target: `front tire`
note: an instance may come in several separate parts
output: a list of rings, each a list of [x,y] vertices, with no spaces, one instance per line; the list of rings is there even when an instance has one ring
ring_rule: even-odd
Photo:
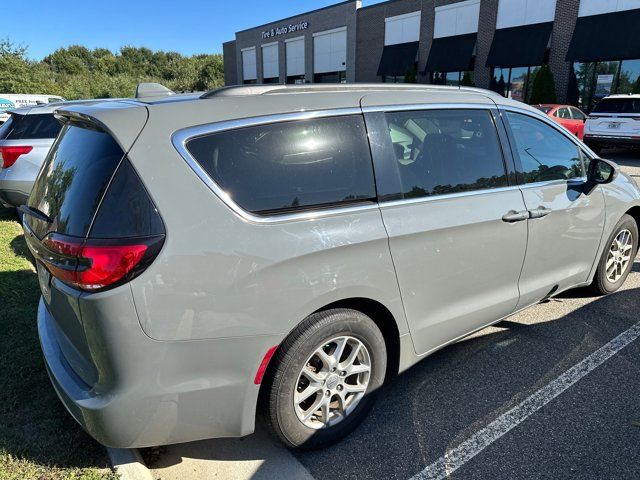
[[[263,407],[268,427],[288,448],[311,449],[324,447],[339,441],[353,431],[364,419],[373,405],[377,393],[384,381],[387,361],[384,337],[373,320],[361,312],[349,309],[332,309],[311,315],[294,330],[278,349],[264,386]]]
[[[591,289],[596,295],[606,295],[615,292],[623,285],[633,266],[634,261],[638,248],[638,227],[633,217],[629,215],[625,214],[617,224],[608,240],[598,266]]]

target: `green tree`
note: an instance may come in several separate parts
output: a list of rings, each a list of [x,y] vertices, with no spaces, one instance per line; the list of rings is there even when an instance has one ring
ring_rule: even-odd
[[[534,104],[555,103],[557,102],[555,88],[555,81],[551,70],[548,65],[543,65],[536,73],[533,83],[529,100],[529,103]]]

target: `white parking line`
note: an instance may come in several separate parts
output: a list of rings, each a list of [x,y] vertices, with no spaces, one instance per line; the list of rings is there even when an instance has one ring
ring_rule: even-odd
[[[462,466],[482,451],[569,388],[631,343],[640,337],[640,322],[639,322],[609,342],[523,401],[518,405],[502,415],[455,448],[447,451],[445,455],[412,477],[412,480],[441,480]]]

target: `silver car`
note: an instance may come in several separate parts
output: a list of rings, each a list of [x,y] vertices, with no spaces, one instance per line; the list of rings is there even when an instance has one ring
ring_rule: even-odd
[[[362,85],[233,87],[198,95],[180,95],[60,108],[57,113],[66,123],[34,186],[22,216],[26,239],[37,261],[42,296],[38,313],[39,336],[52,383],[69,412],[97,440],[112,447],[138,447],[251,434],[259,412],[278,438],[291,448],[318,448],[344,437],[364,419],[383,383],[440,348],[529,306],[576,286],[587,286],[600,295],[616,291],[626,279],[637,251],[640,191],[634,181],[537,110],[481,89],[426,86]]]
[[[53,113],[55,106],[48,106],[19,108],[10,111],[8,120],[0,127],[0,202],[6,207],[16,207],[25,204],[36,177],[47,154],[61,128],[61,124],[55,119]]]

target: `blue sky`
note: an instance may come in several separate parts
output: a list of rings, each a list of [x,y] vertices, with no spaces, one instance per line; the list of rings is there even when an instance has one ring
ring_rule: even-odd
[[[3,21],[0,38],[8,37],[14,42],[28,46],[28,56],[38,60],[60,47],[77,44],[90,48],[103,47],[116,51],[123,45],[143,46],[156,50],[170,50],[185,54],[221,52],[222,42],[233,39],[236,31],[336,3],[341,0],[208,0],[180,0],[176,1],[144,0],[19,0],[4,2],[0,10]],[[382,0],[363,0],[363,5],[378,3]]]

